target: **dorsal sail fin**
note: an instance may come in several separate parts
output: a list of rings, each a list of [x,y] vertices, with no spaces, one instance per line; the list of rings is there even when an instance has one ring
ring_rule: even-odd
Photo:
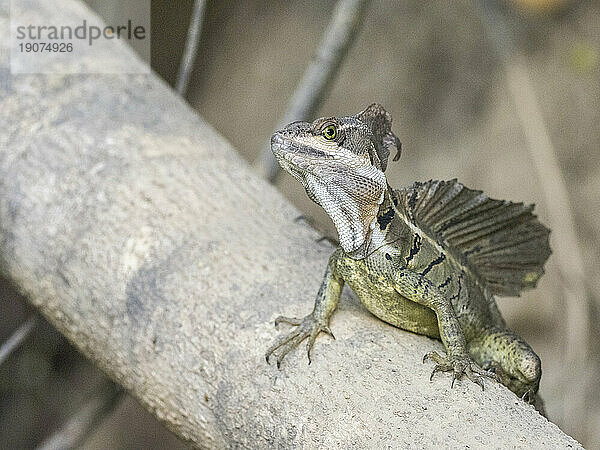
[[[549,237],[550,230],[540,223],[532,212],[535,206],[491,199],[480,191],[469,189],[455,179],[448,181],[431,180],[427,182],[416,182],[410,187],[396,191],[398,199],[398,207],[408,219],[452,253],[463,264],[482,281],[492,294],[504,296],[518,296],[522,290],[534,287],[544,271],[543,267],[550,254]]]

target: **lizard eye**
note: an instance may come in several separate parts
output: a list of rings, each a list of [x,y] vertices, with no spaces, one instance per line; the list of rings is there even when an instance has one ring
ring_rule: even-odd
[[[322,135],[325,139],[330,140],[334,140],[337,136],[337,128],[333,125],[327,125],[322,131]]]

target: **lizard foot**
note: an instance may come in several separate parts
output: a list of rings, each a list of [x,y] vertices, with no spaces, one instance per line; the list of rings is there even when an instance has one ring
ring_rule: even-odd
[[[290,318],[281,316],[275,319],[275,324],[276,328],[280,323],[286,323],[298,327],[286,335],[280,336],[268,350],[265,355],[267,363],[270,363],[269,358],[276,351],[278,351],[277,362],[277,367],[280,368],[281,363],[286,355],[300,344],[304,339],[308,338],[307,345],[307,350],[309,365],[311,361],[312,348],[317,337],[320,332],[324,332],[335,338],[328,325],[319,320],[312,313],[302,319]]]
[[[485,370],[480,367],[468,356],[460,356],[456,357],[442,356],[435,352],[431,352],[424,355],[423,362],[429,360],[433,361],[435,365],[430,377],[431,381],[436,372],[453,372],[451,387],[453,387],[456,379],[461,379],[463,375],[473,382],[477,384],[484,390],[484,385],[483,378],[488,377],[497,380],[496,374],[490,371]]]

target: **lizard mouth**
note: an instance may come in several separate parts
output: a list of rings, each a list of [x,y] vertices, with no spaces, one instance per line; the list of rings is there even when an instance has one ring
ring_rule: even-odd
[[[271,139],[271,149],[273,153],[278,160],[284,158],[292,164],[297,165],[306,170],[310,166],[310,162],[317,163],[315,162],[336,159],[327,152],[317,148],[297,142],[295,140],[285,136],[279,132],[276,132]]]
[[[290,140],[285,138],[278,132],[277,132],[272,135],[271,140],[271,150],[280,163],[283,156],[288,150],[291,144]]]
[[[271,150],[282,168],[296,179],[301,180],[302,176],[302,173],[290,159],[288,155],[295,153],[293,150],[294,146],[291,140],[284,137],[277,131],[271,138]]]
[[[308,169],[308,162],[309,150],[300,145],[293,140],[277,132],[271,137],[271,149],[274,155],[283,169],[287,171],[293,176],[298,177],[302,171]]]

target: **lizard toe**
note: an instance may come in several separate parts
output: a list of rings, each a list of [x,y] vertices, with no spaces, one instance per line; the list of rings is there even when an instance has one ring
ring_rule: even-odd
[[[270,363],[270,358],[273,353],[278,349],[283,347],[295,338],[298,334],[297,329],[295,331],[286,335],[280,336],[275,341],[267,350],[265,354],[266,363]]]
[[[286,317],[287,316],[279,316],[275,319],[274,323],[277,328],[280,323],[286,323],[294,326],[298,326],[302,323],[302,319]]]
[[[446,367],[450,367],[450,364],[447,358],[441,355],[434,351],[426,353],[423,357],[423,363],[427,362],[428,360],[432,361],[437,365],[443,366]],[[450,370],[449,368],[443,371]]]
[[[488,377],[495,380],[497,375],[492,372],[485,370],[480,367],[468,356],[449,357],[440,355],[436,352],[430,352],[424,356],[423,361],[432,360],[435,364],[432,372],[430,376],[430,382],[436,372],[452,372],[451,388],[453,388],[456,380],[460,380],[464,376],[484,389],[484,383],[483,378]]]

